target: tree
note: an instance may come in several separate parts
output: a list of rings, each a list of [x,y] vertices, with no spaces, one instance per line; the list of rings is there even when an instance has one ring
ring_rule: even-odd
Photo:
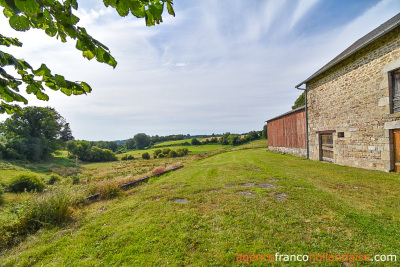
[[[268,135],[267,128],[268,130],[267,126],[268,127],[266,123],[263,127],[263,132],[262,130],[263,136],[264,139],[268,139]]]
[[[15,113],[3,123],[0,125],[0,129],[6,138],[6,149],[5,158],[25,158],[36,161],[49,157],[51,153],[58,149],[63,142],[65,132],[70,132],[69,124],[65,122],[65,120],[55,109],[48,107],[26,107],[19,113]],[[72,133],[69,138],[73,138]]]
[[[33,28],[44,30],[46,34],[66,42],[68,37],[76,41],[76,48],[81,51],[83,56],[89,60],[96,58],[97,62],[105,63],[115,68],[117,63],[106,46],[92,37],[85,28],[77,25],[80,19],[74,13],[78,8],[78,0],[0,0],[0,6],[4,7],[3,14],[8,18],[10,26],[17,31],[26,31]],[[63,75],[52,74],[50,70],[44,63],[36,70],[25,60],[16,58],[11,54],[0,51],[0,96],[2,100],[0,104],[0,113],[6,112],[10,114],[21,110],[20,106],[14,102],[27,104],[28,100],[19,93],[19,88],[22,84],[26,85],[26,93],[35,95],[40,100],[48,101],[49,97],[45,92],[45,87],[61,92],[67,95],[78,95],[90,93],[93,89],[84,81],[76,82],[66,80]],[[126,16],[130,13],[138,18],[144,18],[147,26],[152,26],[162,22],[162,15],[165,3],[170,15],[175,16],[172,5],[174,0],[103,0],[106,7],[110,6],[116,9],[120,16]],[[4,36],[0,34],[0,45],[21,47],[22,43],[18,39]],[[11,74],[5,68],[14,68],[17,74]]]
[[[297,108],[305,105],[305,92],[303,92],[296,100],[293,106],[292,105],[292,109],[296,109]]]
[[[196,145],[201,145],[201,143],[198,139],[194,138],[191,140],[191,145],[193,145],[198,146]]]
[[[73,134],[72,136],[72,131],[70,127],[69,123],[65,123],[63,128],[60,133],[61,137],[61,140],[65,141],[69,141],[74,139]]]
[[[150,143],[150,137],[144,133],[138,133],[133,137],[135,144],[136,149],[143,149],[149,145]]]
[[[128,139],[124,144],[124,146],[126,150],[130,150],[135,148],[135,140],[132,138]]]

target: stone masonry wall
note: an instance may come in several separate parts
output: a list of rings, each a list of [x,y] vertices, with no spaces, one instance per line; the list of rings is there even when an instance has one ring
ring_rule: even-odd
[[[316,160],[320,160],[319,131],[334,131],[333,136],[334,151],[333,162],[337,164],[386,171],[393,170],[391,135],[391,129],[400,128],[400,114],[390,114],[389,72],[400,68],[400,26],[373,42],[339,64],[311,80],[307,82],[308,96],[308,122],[310,158]],[[338,133],[344,133],[344,137],[338,137]]]
[[[271,151],[280,153],[289,154],[297,156],[306,157],[306,149],[302,148],[298,148],[282,147],[278,147],[268,146],[268,149]]]

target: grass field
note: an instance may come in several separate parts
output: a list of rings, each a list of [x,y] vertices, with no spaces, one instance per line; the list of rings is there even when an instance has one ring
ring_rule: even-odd
[[[400,178],[398,174],[364,170],[312,161],[302,158],[270,152],[259,141],[186,163],[183,169],[152,179],[147,183],[133,189],[113,200],[97,202],[75,211],[75,222],[61,227],[44,228],[19,245],[0,255],[0,262],[7,266],[229,266],[242,263],[236,261],[237,255],[250,254],[323,254],[380,254],[400,256]],[[307,266],[313,263],[291,262],[275,262],[275,265]],[[342,262],[325,263],[320,266],[342,266]],[[374,263],[378,266],[397,266],[394,262],[382,264]],[[358,266],[364,263],[350,262],[343,266]],[[252,262],[257,266],[266,263]],[[104,168],[98,165],[95,169]]]

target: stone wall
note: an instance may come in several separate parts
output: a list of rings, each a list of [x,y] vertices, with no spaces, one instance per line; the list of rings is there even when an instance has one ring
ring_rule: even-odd
[[[297,156],[306,157],[306,149],[304,148],[296,148],[284,147],[280,147],[268,146],[268,149],[271,151],[280,153],[289,154]]]
[[[393,170],[392,153],[391,129],[400,128],[400,114],[391,114],[389,80],[388,72],[400,68],[400,27],[397,28],[379,38],[339,64],[327,70],[307,83],[308,95],[308,122],[310,159],[320,160],[319,137],[319,131],[333,131],[333,162],[337,164],[387,171]]]

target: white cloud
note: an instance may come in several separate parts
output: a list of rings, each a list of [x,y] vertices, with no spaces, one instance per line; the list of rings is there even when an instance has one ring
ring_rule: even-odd
[[[294,12],[290,26],[290,28],[292,28],[316,5],[320,0],[297,0],[297,6]]]

